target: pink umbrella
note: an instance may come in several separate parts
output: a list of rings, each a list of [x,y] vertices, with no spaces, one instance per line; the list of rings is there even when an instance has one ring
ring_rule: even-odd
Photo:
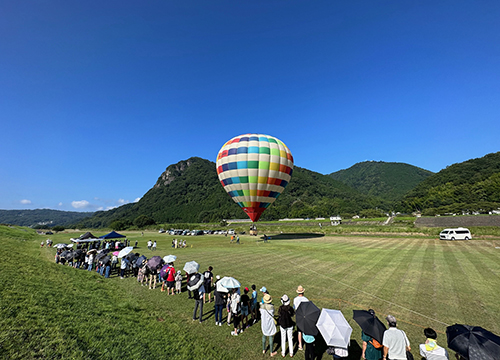
[[[120,251],[116,251],[112,253],[114,256],[118,256],[119,252]]]

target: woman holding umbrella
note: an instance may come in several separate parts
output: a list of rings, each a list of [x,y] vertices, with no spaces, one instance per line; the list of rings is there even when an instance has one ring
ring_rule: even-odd
[[[276,327],[274,321],[274,307],[272,303],[272,298],[270,294],[265,294],[263,299],[264,303],[261,303],[260,307],[261,319],[261,327],[263,335],[262,338],[262,344],[263,354],[267,353],[266,352],[266,339],[268,339],[271,354],[271,357],[276,355],[278,351],[273,351],[273,339],[276,332]]]

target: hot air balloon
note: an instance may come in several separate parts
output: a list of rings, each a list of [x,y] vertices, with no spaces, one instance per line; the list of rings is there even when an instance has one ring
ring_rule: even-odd
[[[287,146],[280,140],[272,136],[260,134],[245,134],[233,138],[224,144],[218,154],[216,164],[219,180],[226,191],[231,197],[246,213],[253,222],[257,222],[261,215],[276,199],[283,191],[289,182],[293,171],[293,157]]]

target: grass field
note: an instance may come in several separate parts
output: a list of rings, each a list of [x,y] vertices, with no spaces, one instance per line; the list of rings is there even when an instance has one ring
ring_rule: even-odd
[[[277,308],[281,294],[295,295],[295,288],[300,284],[306,288],[306,296],[320,307],[342,310],[353,328],[349,359],[360,359],[360,329],[352,319],[352,310],[373,308],[381,319],[390,313],[397,317],[399,327],[407,332],[414,356],[418,358],[418,344],[424,341],[423,328],[429,326],[438,331],[438,343],[445,346],[445,326],[457,323],[479,325],[495,333],[500,334],[500,303],[498,299],[500,274],[500,241],[484,240],[461,242],[444,242],[424,237],[417,238],[328,235],[300,233],[275,235],[268,244],[253,237],[241,235],[241,245],[229,244],[229,238],[213,235],[186,237],[188,249],[174,249],[170,247],[172,236],[148,231],[142,238],[140,232],[124,232],[132,242],[139,241],[137,252],[150,257],[153,253],[146,248],[147,239],[158,240],[156,255],[177,254],[176,269],[181,269],[186,261],[194,260],[201,264],[201,270],[212,264],[215,274],[235,277],[245,286],[255,285],[268,287]],[[89,272],[54,264],[54,249],[39,248],[40,241],[47,238],[27,231],[0,226],[0,240],[2,247],[0,254],[0,359],[155,359],[162,358],[185,359],[262,359],[260,323],[236,337],[231,336],[229,326],[214,326],[213,303],[205,305],[205,323],[192,322],[193,303],[185,294],[174,296],[139,286],[133,278],[121,279],[115,276],[108,280]],[[55,244],[80,234],[63,233],[51,236]],[[305,356],[300,352],[295,358],[301,359]]]

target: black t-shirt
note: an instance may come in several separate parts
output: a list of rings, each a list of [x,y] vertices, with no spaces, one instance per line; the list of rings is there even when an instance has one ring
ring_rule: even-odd
[[[212,272],[207,270],[208,271],[205,271],[203,275],[204,275],[204,283],[206,284],[210,283],[212,278],[213,278],[213,274]]]
[[[250,299],[249,296],[247,294],[243,294],[240,298],[240,301],[242,306],[247,306],[248,308]]]

